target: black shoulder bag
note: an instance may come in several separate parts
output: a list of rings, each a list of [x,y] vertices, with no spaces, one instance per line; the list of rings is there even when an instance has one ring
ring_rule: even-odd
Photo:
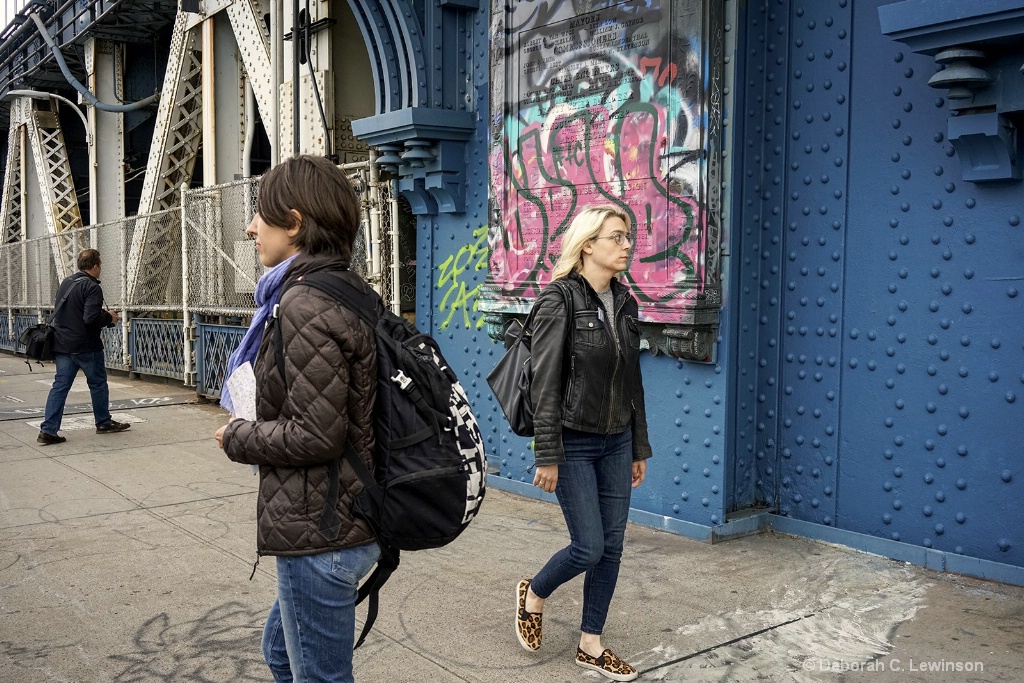
[[[534,436],[534,408],[531,397],[531,388],[533,373],[531,361],[532,331],[532,324],[537,311],[535,303],[524,324],[514,320],[507,329],[505,334],[506,352],[487,376],[487,381],[504,413],[512,431],[519,436]],[[567,336],[571,333],[573,316],[572,293],[556,281],[550,285],[558,287],[565,299],[569,322]]]

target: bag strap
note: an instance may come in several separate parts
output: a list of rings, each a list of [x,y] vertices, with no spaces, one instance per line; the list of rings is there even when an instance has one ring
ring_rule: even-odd
[[[400,551],[383,541],[382,533],[375,520],[379,518],[380,509],[383,505],[384,492],[355,451],[351,444],[347,442],[344,454],[346,460],[364,484],[364,494],[355,500],[358,507],[371,506],[372,510],[360,510],[362,518],[371,529],[377,541],[381,554],[375,569],[359,588],[355,604],[358,605],[369,598],[366,618],[359,637],[352,649],[358,649],[372,628],[378,615],[379,607],[379,592],[400,564]]]
[[[571,353],[573,335],[575,330],[573,321],[575,313],[573,302],[573,296],[568,286],[560,280],[553,280],[549,285],[558,289],[562,295],[566,306],[567,322],[565,341],[565,354]],[[531,326],[537,309],[537,305],[534,305],[524,324],[522,335],[530,334],[532,336]]]
[[[358,590],[358,595],[355,605],[360,604],[365,598],[369,598],[366,620],[360,635],[353,648],[358,649],[361,645],[374,624],[378,614],[380,590],[400,564],[400,554],[398,550],[378,542],[381,550],[381,555],[373,572]]]
[[[50,316],[48,322],[51,323],[55,320],[58,313],[67,301],[71,293],[77,285],[81,283],[86,278],[76,278],[72,283],[68,290],[60,301],[56,306],[53,312]]]
[[[573,328],[571,324],[575,314],[572,294],[567,285],[560,280],[556,280],[551,283],[556,286],[561,291],[566,305],[567,317],[570,323],[570,335]]]
[[[574,316],[574,310],[572,293],[564,283],[560,280],[554,280],[547,286],[557,288],[562,295],[566,306],[568,325],[567,338],[572,332],[572,320]],[[535,302],[523,324],[523,330],[520,336],[532,336],[532,331],[531,326],[538,310],[538,308]]]
[[[284,293],[294,285],[306,285],[327,293],[358,315],[367,324],[375,329],[379,314],[379,295],[369,287],[362,291],[338,276],[326,271],[318,271],[289,281],[282,290],[279,300],[283,300]],[[359,457],[351,443],[347,441],[345,445],[344,456],[367,489],[379,488],[376,480]],[[276,304],[272,316],[277,367],[282,379],[286,380],[284,368],[284,353],[283,336],[279,319],[280,304]]]

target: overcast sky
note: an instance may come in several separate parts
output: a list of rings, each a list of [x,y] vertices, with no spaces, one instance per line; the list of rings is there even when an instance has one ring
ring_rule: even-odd
[[[4,29],[8,26],[13,16],[27,4],[27,0],[2,0],[2,8],[0,8],[0,24]]]

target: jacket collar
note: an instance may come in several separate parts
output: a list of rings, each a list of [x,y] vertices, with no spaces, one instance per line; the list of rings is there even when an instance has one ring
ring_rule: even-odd
[[[580,273],[573,271],[567,275],[565,279],[572,281],[587,295],[589,301],[597,299],[597,293],[586,279]],[[613,293],[614,300],[618,301],[629,292],[629,288],[621,283],[616,277],[612,277],[610,283],[610,287]]]
[[[336,256],[299,254],[292,263],[286,275],[286,280],[291,280],[301,275],[322,270],[348,270],[348,261]]]
[[[100,280],[92,276],[88,273],[80,270],[75,275],[77,276],[76,279],[81,279],[85,278],[89,279],[98,284],[100,284]]]

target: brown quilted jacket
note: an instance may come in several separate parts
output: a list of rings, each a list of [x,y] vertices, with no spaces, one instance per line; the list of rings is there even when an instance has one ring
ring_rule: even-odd
[[[285,352],[285,383],[276,365],[275,333],[269,325],[262,340],[254,370],[257,384],[257,421],[232,420],[224,433],[224,449],[231,460],[258,465],[260,479],[257,512],[257,548],[260,555],[306,555],[367,543],[374,539],[364,522],[354,519],[350,507],[363,486],[341,456],[346,439],[351,439],[356,450],[371,469],[374,444],[372,413],[376,392],[376,363],[374,330],[352,312],[321,291],[297,284],[285,292],[279,304],[279,319]],[[345,265],[337,260],[301,255],[293,262],[285,281],[316,270],[339,270]],[[320,528],[333,477],[337,479],[336,520],[328,513],[325,531]],[[362,284],[358,275],[345,271],[346,279]]]

